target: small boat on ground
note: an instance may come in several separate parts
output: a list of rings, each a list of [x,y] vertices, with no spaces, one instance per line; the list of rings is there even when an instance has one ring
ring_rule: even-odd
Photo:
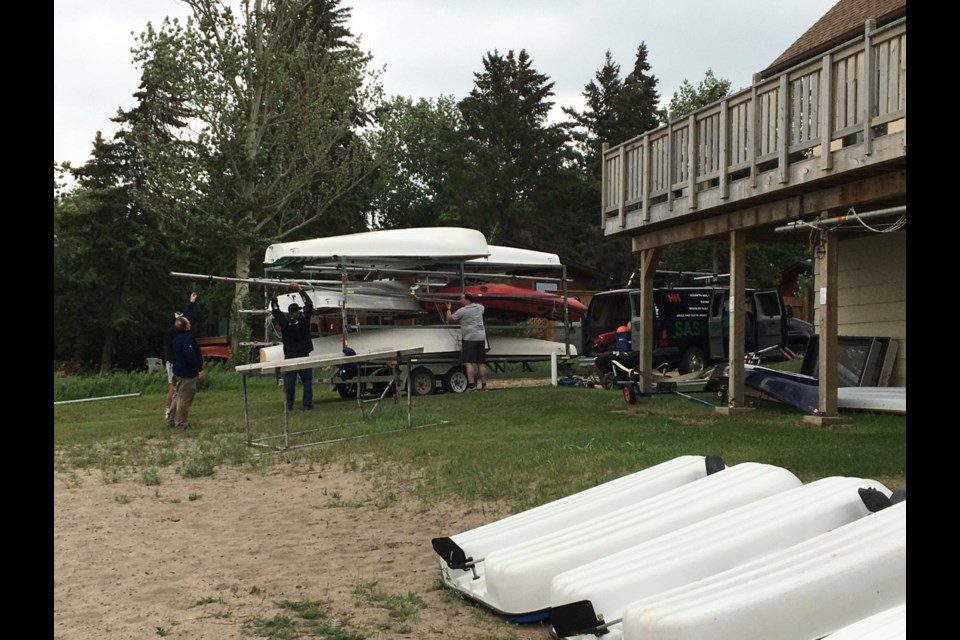
[[[838,408],[842,410],[861,411],[885,413],[891,413],[899,415],[906,415],[906,387],[838,387]]]
[[[490,549],[475,566],[473,572],[454,571],[449,566],[443,570],[443,582],[510,620],[524,622],[545,618],[550,605],[550,584],[556,575],[600,558],[620,553],[624,549],[729,510],[802,485],[795,475],[780,467],[747,462],[723,470],[641,501],[623,502],[620,506],[601,515],[552,530],[539,536],[516,540],[511,544]]]
[[[906,640],[907,636],[906,617],[906,603],[899,605],[878,613],[856,622],[827,636],[824,640]]]
[[[557,575],[552,581],[550,619],[555,636],[583,640],[597,637],[602,627],[616,636],[620,627],[614,621],[622,618],[624,608],[633,602],[670,589],[690,584],[765,554],[778,551],[866,516],[872,512],[861,496],[860,489],[873,489],[885,500],[892,492],[879,482],[847,477],[828,477],[730,510]]]
[[[633,602],[625,608],[622,623],[622,640],[742,640],[746,638],[775,638],[779,640],[807,640],[825,637],[858,621],[906,602],[906,505],[903,501],[793,546],[758,558],[702,580]]]

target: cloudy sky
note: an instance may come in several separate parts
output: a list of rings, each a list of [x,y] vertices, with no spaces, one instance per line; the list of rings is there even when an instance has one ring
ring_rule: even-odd
[[[352,7],[351,31],[361,37],[361,47],[373,55],[373,67],[383,68],[382,83],[388,95],[431,98],[446,95],[459,99],[468,94],[486,53],[526,50],[536,70],[554,81],[555,105],[582,109],[582,90],[603,64],[606,50],[626,74],[632,66],[639,43],[646,42],[651,72],[657,78],[659,91],[665,103],[685,80],[697,86],[709,68],[718,78],[730,80],[734,90],[749,86],[754,73],[766,67],[835,4],[836,0],[484,0],[343,0],[342,6]],[[129,51],[149,21],[159,25],[165,16],[187,16],[185,5],[177,0],[54,0],[54,162],[85,163],[97,130],[110,137],[116,130],[110,119],[118,110],[131,108],[139,77]]]

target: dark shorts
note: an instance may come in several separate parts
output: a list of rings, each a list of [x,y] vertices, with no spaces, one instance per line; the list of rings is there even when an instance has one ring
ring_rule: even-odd
[[[485,363],[485,340],[464,340],[462,343],[462,350],[461,363]]]

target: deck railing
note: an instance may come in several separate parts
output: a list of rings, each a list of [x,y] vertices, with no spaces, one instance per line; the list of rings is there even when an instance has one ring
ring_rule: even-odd
[[[896,132],[902,137],[902,153],[905,157],[906,83],[906,17],[878,29],[872,20],[867,22],[862,36],[771,78],[755,81],[753,86],[689,115],[614,147],[603,146],[602,223],[606,234],[616,233],[792,186],[790,165],[814,161],[821,170],[810,176],[810,180],[835,175],[833,153],[857,145],[859,155],[872,156],[874,139]]]

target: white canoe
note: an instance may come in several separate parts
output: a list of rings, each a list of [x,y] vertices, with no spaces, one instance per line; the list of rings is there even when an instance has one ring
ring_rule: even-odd
[[[273,244],[266,249],[264,260],[265,265],[271,267],[298,264],[331,265],[343,264],[347,266],[370,268],[408,268],[434,264],[455,263],[488,256],[489,252],[485,236],[478,230],[457,227],[423,227],[417,228],[383,230]]]
[[[348,334],[347,343],[358,355],[394,350],[423,347],[425,355],[445,355],[458,358],[461,348],[461,330],[456,327],[393,327],[395,328],[371,329],[361,332]],[[489,348],[486,353],[488,359],[498,358],[507,359],[511,357],[526,358],[549,358],[551,354],[566,356],[565,346],[562,342],[513,336],[491,336],[487,337]],[[336,357],[342,354],[341,335],[331,335],[314,338],[311,357]],[[274,345],[260,349],[260,362],[270,362],[284,359],[282,345]],[[570,344],[570,355],[576,355],[576,348]]]
[[[906,601],[906,505],[904,501],[788,548],[772,553],[711,577],[634,602],[625,608],[622,626],[622,640],[742,640],[746,638],[775,638],[779,640],[809,640],[819,638]]]
[[[902,604],[891,608],[854,623],[829,635],[825,640],[906,640],[907,636],[906,615],[906,602]]]
[[[906,415],[906,387],[838,387],[838,409],[891,413],[902,415]]]
[[[465,267],[495,266],[502,267],[559,267],[562,263],[557,254],[497,245],[488,245],[489,256],[471,259],[465,262]]]
[[[549,617],[558,636],[586,640],[594,637],[599,624],[598,616],[611,623],[622,618],[624,608],[634,601],[717,574],[762,555],[784,549],[871,514],[859,492],[860,488],[873,489],[889,498],[891,491],[876,481],[844,477],[828,477],[730,510],[558,575],[551,584]],[[606,640],[612,640],[620,635],[619,625],[611,624]]]
[[[348,311],[374,311],[417,314],[422,314],[423,310],[418,301],[412,294],[409,286],[394,280],[377,280],[369,282],[349,283],[345,297],[342,288],[334,286],[309,289],[307,293],[311,300],[317,313],[340,312],[345,303]],[[302,299],[298,293],[285,293],[277,296],[278,304],[282,312],[286,312],[291,303],[302,304]]]
[[[627,504],[633,504],[702,478],[724,468],[722,460],[716,457],[685,455],[533,508],[449,537],[433,538],[433,547],[441,557],[440,564],[448,584],[452,584],[465,575],[473,576],[471,571],[451,569],[449,563],[460,564],[467,559],[479,561],[492,551],[543,535],[601,515]]]
[[[478,576],[444,567],[444,581],[469,597],[507,617],[544,617],[550,605],[550,588],[553,578],[558,574],[597,559],[617,553],[640,542],[654,538],[736,507],[800,486],[801,482],[790,472],[779,467],[748,462],[731,467],[641,501],[623,502],[617,508],[542,535],[515,542],[511,545],[491,550],[477,566]]]

